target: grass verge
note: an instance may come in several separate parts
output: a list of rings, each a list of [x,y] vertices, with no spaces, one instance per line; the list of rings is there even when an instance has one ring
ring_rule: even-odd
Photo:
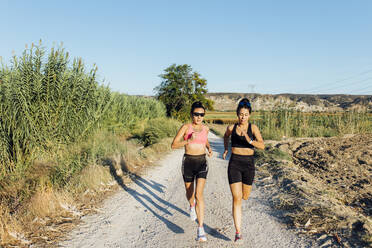
[[[78,224],[81,217],[87,214],[96,212],[102,200],[115,192],[119,188],[115,177],[120,177],[122,182],[127,183],[131,182],[130,173],[140,174],[143,170],[152,164],[170,150],[171,136],[173,136],[181,124],[176,121],[172,121],[164,136],[155,138],[147,136],[156,141],[144,147],[144,137],[146,128],[150,125],[154,127],[163,125],[166,119],[158,119],[147,124],[138,125],[134,135],[129,135],[122,136],[106,130],[98,130],[89,138],[85,141],[66,146],[58,145],[48,153],[40,153],[37,160],[26,170],[21,173],[14,174],[0,181],[0,246],[5,247],[37,245],[38,246],[55,246],[64,235]]]

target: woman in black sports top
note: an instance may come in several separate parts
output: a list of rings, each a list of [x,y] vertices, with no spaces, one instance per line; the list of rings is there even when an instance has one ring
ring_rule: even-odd
[[[237,109],[238,123],[228,126],[224,135],[224,146],[225,150],[222,157],[225,159],[228,153],[228,145],[230,135],[231,139],[232,152],[228,168],[228,178],[233,199],[233,204],[232,209],[234,222],[236,230],[235,241],[242,241],[241,230],[241,224],[242,210],[241,212],[242,199],[247,200],[250,194],[255,173],[254,158],[254,148],[264,149],[264,142],[257,126],[248,122],[251,112],[251,104],[247,98],[243,98],[239,103]]]

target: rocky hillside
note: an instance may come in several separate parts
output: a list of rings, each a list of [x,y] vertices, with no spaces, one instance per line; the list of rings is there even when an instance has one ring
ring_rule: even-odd
[[[294,94],[279,94],[275,95],[246,93],[208,93],[207,97],[215,102],[214,105],[215,110],[222,111],[226,111],[235,110],[237,104],[241,98],[246,97],[251,101],[254,110],[272,110],[280,108],[284,108],[306,112],[311,112],[315,111],[324,112],[351,111],[365,111],[372,112],[372,95],[316,95]]]

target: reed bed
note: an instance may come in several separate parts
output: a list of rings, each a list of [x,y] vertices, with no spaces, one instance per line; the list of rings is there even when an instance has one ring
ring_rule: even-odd
[[[47,57],[44,49],[40,45],[36,46],[32,45],[30,49],[26,49],[21,57],[13,56],[10,67],[2,65],[0,72],[0,179],[6,175],[13,172],[26,169],[40,152],[49,151],[59,145],[74,143],[89,136],[94,129],[101,128],[107,128],[114,131],[123,131],[132,127],[141,121],[165,116],[165,108],[163,104],[153,99],[130,96],[111,92],[109,88],[98,83],[96,79],[97,66],[93,66],[92,70],[87,70],[80,58],[70,61],[69,54],[62,48],[52,48]]]
[[[258,125],[264,138],[267,139],[280,139],[284,137],[325,137],[338,136],[346,134],[368,133],[372,133],[372,114],[360,112],[352,112],[330,113],[329,114],[323,113],[312,113],[314,114],[285,110],[280,110],[271,112],[263,111],[260,114],[261,118],[252,121]]]
[[[166,116],[166,110],[164,105],[157,100],[152,98],[148,98],[125,95],[126,94],[113,93],[111,103],[106,111],[102,125],[108,128],[109,130],[121,133],[126,131],[124,130],[130,130],[135,129],[139,122]]]
[[[111,99],[109,88],[99,85],[95,79],[96,67],[87,72],[81,59],[74,59],[71,65],[68,53],[61,48],[51,50],[46,60],[45,51],[39,46],[31,46],[31,48],[25,51],[21,57],[14,56],[9,67],[3,66],[0,70],[0,109],[1,113],[0,126],[0,157],[1,177],[18,169],[23,169],[34,157],[38,150],[42,149],[46,150],[50,149],[50,144],[61,143],[70,143],[85,137],[96,125],[105,109],[109,106]]]

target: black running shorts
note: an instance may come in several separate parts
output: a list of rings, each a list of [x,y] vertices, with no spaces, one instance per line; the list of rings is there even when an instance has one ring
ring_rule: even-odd
[[[206,178],[207,176],[208,170],[208,166],[205,154],[199,155],[191,155],[185,154],[183,158],[182,167],[182,173],[184,181],[185,182],[193,182],[195,177],[198,178]]]
[[[240,182],[247,185],[252,185],[254,179],[255,173],[254,159],[253,155],[242,155],[232,154],[229,162],[228,171],[228,176],[229,184]]]

